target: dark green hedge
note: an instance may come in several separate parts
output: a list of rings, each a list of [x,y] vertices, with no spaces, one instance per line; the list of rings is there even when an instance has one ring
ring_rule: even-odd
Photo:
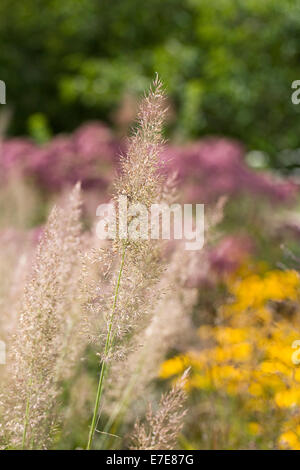
[[[165,82],[176,109],[178,117],[174,131],[184,139],[205,134],[223,134],[241,139],[249,149],[261,149],[271,154],[274,162],[278,161],[278,152],[286,148],[296,148],[300,143],[300,107],[291,103],[291,82],[300,78],[300,3],[296,0],[46,0],[0,0],[0,78],[7,83],[7,102],[14,107],[14,115],[10,129],[11,134],[27,133],[34,113],[46,114],[52,132],[71,130],[84,120],[96,118],[110,120],[111,114],[125,92],[139,93],[147,87],[156,70]]]

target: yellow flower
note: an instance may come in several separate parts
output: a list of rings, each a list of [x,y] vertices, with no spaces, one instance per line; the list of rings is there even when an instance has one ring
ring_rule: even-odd
[[[240,343],[242,344],[234,345],[232,348],[232,359],[234,360],[243,362],[248,360],[251,356],[252,350],[252,346],[248,343]]]
[[[188,357],[188,356],[181,355],[183,356],[177,356],[166,361],[162,363],[160,369],[159,374],[160,378],[168,378],[174,375],[180,374],[184,372],[185,369],[189,366],[190,362],[190,361]]]
[[[211,388],[211,381],[208,375],[193,374],[188,380],[187,383],[187,389],[191,389],[195,388],[200,389],[206,389]]]
[[[248,335],[246,329],[226,327],[218,327],[215,331],[216,335],[216,339],[221,343],[230,344],[242,342],[246,340]]]
[[[216,362],[227,362],[232,360],[238,362],[244,362],[248,360],[251,356],[252,348],[250,344],[246,343],[240,343],[242,344],[237,344],[226,346],[219,346],[214,349],[213,357]]]
[[[250,422],[249,424],[248,422],[248,427],[249,433],[253,435],[257,435],[260,434],[262,429],[261,428],[260,424],[256,422]]]
[[[300,369],[299,367],[295,369],[294,372],[294,380],[300,384]]]
[[[275,360],[277,364],[281,362],[287,366],[292,366],[292,353],[293,351],[291,347],[291,344],[286,345],[279,341],[274,342],[272,341],[271,343],[266,345],[266,349],[265,349],[267,353],[270,358],[271,359]]]
[[[292,389],[287,389],[289,390],[284,390],[277,393],[276,392],[275,399],[275,403],[281,408],[287,408],[298,405],[300,404],[300,390]]]
[[[299,276],[297,272],[292,270],[288,271],[273,270],[268,272],[262,276],[255,274],[250,275],[241,281],[230,286],[229,285],[231,292],[236,296],[236,301],[232,306],[233,310],[245,311],[249,308],[259,309],[265,305],[268,300],[273,300],[280,301],[286,299],[296,300],[299,288]]]
[[[232,365],[228,365],[220,366],[217,365],[211,368],[211,376],[212,376],[215,383],[222,386],[223,382],[228,380],[231,381],[240,381],[244,378],[241,369],[233,367]]]
[[[265,361],[260,364],[260,370],[265,374],[276,374],[280,373],[285,375],[289,375],[290,372],[290,368],[289,368],[285,365],[279,361]]]
[[[275,413],[274,420],[280,428],[278,445],[283,448],[300,449],[300,367],[296,368],[292,361],[292,344],[299,336],[299,315],[295,314],[293,318],[277,315],[271,306],[270,301],[298,300],[300,291],[299,275],[294,271],[268,271],[264,269],[254,274],[248,271],[243,280],[233,276],[227,280],[229,289],[234,298],[233,302],[220,307],[218,319],[223,322],[217,326],[203,324],[198,331],[201,349],[169,360],[162,364],[160,376],[167,377],[179,375],[190,365],[192,370],[187,382],[187,390],[198,389],[220,393],[223,399],[226,393],[232,401],[238,397],[241,416],[246,414],[248,433],[253,436],[263,434],[265,420],[271,411]],[[200,399],[205,401],[207,397],[204,393]],[[256,421],[250,420],[254,412]],[[284,409],[284,415],[279,409]]]
[[[263,394],[263,387],[258,383],[251,383],[249,387],[249,392],[251,395],[258,396],[262,396]]]
[[[279,438],[279,444],[280,448],[284,449],[289,448],[293,450],[300,450],[300,442],[298,437],[296,433],[292,431],[287,431],[282,434]]]

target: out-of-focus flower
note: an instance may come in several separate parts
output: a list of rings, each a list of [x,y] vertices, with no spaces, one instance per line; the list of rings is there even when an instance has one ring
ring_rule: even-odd
[[[200,342],[199,350],[191,350],[169,359],[161,365],[160,378],[173,378],[181,374],[183,369],[190,366],[191,372],[187,382],[187,390],[191,392],[196,390],[221,397],[228,396],[230,400],[237,400],[239,404],[239,416],[249,420],[249,416],[255,417],[255,423],[249,425],[248,431],[254,438],[266,433],[265,423],[271,413],[276,419],[276,433],[273,437],[275,445],[286,448],[298,448],[300,444],[295,428],[299,427],[300,405],[300,372],[292,360],[292,344],[298,337],[299,311],[295,310],[292,317],[286,318],[283,311],[280,316],[274,310],[273,301],[298,301],[300,284],[298,272],[292,270],[288,271],[271,270],[260,273],[256,268],[256,274],[249,272],[243,277],[238,272],[233,276],[227,278],[227,286],[233,297],[232,301],[226,305],[221,306],[215,324],[203,324],[198,331]]]
[[[119,156],[126,147],[104,124],[95,122],[83,125],[70,136],[59,136],[42,146],[38,146],[29,140],[16,138],[5,141],[1,144],[0,153],[0,173],[2,178],[11,170],[16,169],[21,170],[25,175],[32,176],[44,187],[51,190],[59,190],[66,184],[72,184],[79,180],[82,182],[83,187],[105,190],[112,180],[114,171],[119,166]],[[292,200],[297,191],[297,186],[293,182],[276,180],[265,173],[254,171],[248,167],[244,161],[244,151],[242,145],[236,141],[215,137],[203,139],[194,143],[183,146],[166,146],[161,158],[165,163],[167,171],[178,174],[178,180],[183,189],[184,197],[184,202],[195,202],[206,203],[215,201],[222,195],[234,196],[241,193],[257,194],[278,202],[286,202]]]
[[[300,431],[300,426],[298,426],[298,433],[295,432],[290,430],[283,433],[281,435],[279,439],[279,445],[281,449],[285,449],[300,450],[300,437],[299,439]]]
[[[33,177],[41,185],[50,190],[58,190],[67,184],[74,184],[80,179],[85,187],[96,187],[101,191],[105,190],[112,180],[114,167],[116,163],[120,145],[106,126],[98,123],[91,123],[82,126],[70,136],[59,136],[43,146],[39,146],[26,139],[13,139],[3,142],[0,151],[0,166],[2,178],[11,170],[15,169],[22,172],[26,175]]]
[[[183,184],[186,201],[206,203],[214,201],[223,194],[234,195],[246,192],[263,196],[279,202],[285,202],[293,198],[297,190],[296,185],[287,181],[283,182],[275,180],[268,175],[256,172],[250,169],[243,160],[244,152],[243,147],[238,142],[223,138],[206,138],[202,140],[182,147],[176,147],[170,146],[166,148],[163,157],[169,167],[177,170],[179,179]]]
[[[220,242],[215,248],[211,250],[209,255],[211,267],[215,270],[220,274],[228,274],[233,272],[241,266],[253,251],[253,241],[249,237],[241,236],[229,236],[224,238]]]
[[[250,434],[255,436],[260,434],[262,430],[261,425],[259,423],[255,422],[250,422],[248,426],[248,429]]]

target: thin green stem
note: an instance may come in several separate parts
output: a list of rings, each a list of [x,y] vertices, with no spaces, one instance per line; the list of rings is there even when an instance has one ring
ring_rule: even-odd
[[[99,412],[99,408],[103,390],[103,386],[104,378],[106,370],[106,358],[109,352],[113,342],[114,334],[112,339],[111,337],[115,310],[116,308],[119,290],[121,278],[123,270],[125,258],[125,244],[123,250],[120,268],[113,301],[112,311],[107,334],[104,351],[104,360],[102,361],[101,368],[97,390],[94,408],[93,416],[90,428],[88,441],[87,445],[86,450],[90,450],[92,445],[93,440],[97,422]]]

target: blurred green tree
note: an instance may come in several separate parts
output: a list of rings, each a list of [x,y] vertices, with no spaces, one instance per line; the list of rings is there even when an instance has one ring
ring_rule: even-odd
[[[183,139],[209,134],[227,135],[241,139],[248,149],[259,149],[271,155],[273,165],[285,165],[278,156],[284,149],[300,147],[298,127],[300,107],[291,103],[291,83],[300,77],[300,3],[296,0],[219,0],[215,2],[208,0],[149,0],[145,3],[137,0],[28,0],[21,2],[14,0],[1,0],[0,9],[0,78],[7,83],[7,102],[15,109],[10,134],[22,134],[30,128],[31,115],[45,115],[52,132],[72,130],[84,120],[96,118],[110,121],[113,112],[125,93],[139,94],[157,71],[166,84],[178,117],[171,130]]]

